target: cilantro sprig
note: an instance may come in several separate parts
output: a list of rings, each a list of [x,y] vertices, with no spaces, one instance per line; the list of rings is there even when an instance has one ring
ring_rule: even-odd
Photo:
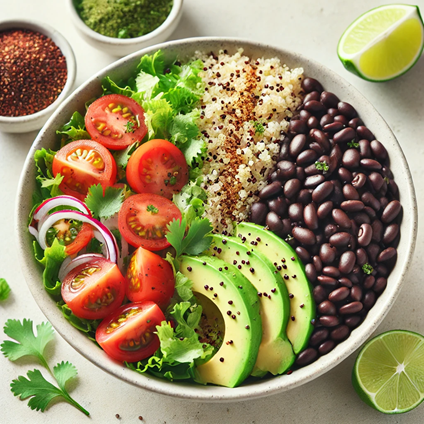
[[[326,162],[325,160],[323,161],[317,161],[315,162],[315,166],[317,170],[322,170],[320,171],[327,172],[329,170],[329,166]]]
[[[159,209],[153,205],[152,204],[147,206],[146,210],[152,214],[157,214],[159,211]]]
[[[353,139],[353,140],[347,143],[347,146],[350,148],[357,148],[359,147],[359,143],[354,140],[356,139]]]
[[[54,339],[54,334],[52,326],[47,321],[36,326],[37,330],[37,337],[33,331],[33,321],[24,319],[22,323],[18,320],[9,320],[5,323],[4,332],[7,336],[17,341],[5,340],[0,347],[3,355],[11,361],[15,361],[26,356],[31,356],[37,358],[41,365],[48,370],[57,383],[57,387],[48,381],[47,381],[38,369],[28,371],[26,377],[20,376],[15,380],[13,380],[10,386],[13,394],[23,400],[29,398],[28,406],[32,409],[44,411],[53,399],[58,398],[62,398],[67,402],[74,406],[88,416],[91,414],[70,396],[66,388],[67,383],[77,375],[77,370],[70,362],[64,362],[58,363],[51,371],[44,353],[47,344]]]
[[[7,282],[4,278],[0,278],[0,301],[6,300],[9,296],[11,290]]]
[[[106,219],[112,216],[119,211],[124,200],[124,190],[121,188],[107,187],[104,192],[101,184],[90,186],[85,202],[86,204],[92,212],[94,218],[98,219],[102,218]]]
[[[263,134],[265,131],[265,129],[262,123],[258,121],[250,121],[255,131],[255,134]]]
[[[368,275],[372,274],[372,273],[374,270],[372,266],[368,263],[367,263],[362,266],[362,268],[363,272]]]

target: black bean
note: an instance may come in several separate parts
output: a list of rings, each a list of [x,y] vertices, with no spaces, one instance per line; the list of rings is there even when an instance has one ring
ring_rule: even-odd
[[[317,169],[315,163],[304,168],[306,177],[307,176],[311,176],[319,174],[323,174],[321,173],[323,172]],[[320,147],[319,146],[316,142],[310,144],[310,147],[313,148],[316,146]]]
[[[393,174],[388,166],[384,166],[381,168],[381,172],[383,176],[389,178],[389,179],[393,179]]]
[[[308,129],[312,129],[320,127],[319,126],[319,122],[317,118],[318,117],[312,116],[307,120],[307,123]]]
[[[336,345],[335,341],[333,340],[328,340],[319,345],[318,350],[318,352],[321,354],[319,355],[324,355],[328,354],[331,350],[333,350]]]
[[[379,243],[382,239],[383,235],[384,227],[381,221],[377,219],[376,219],[371,223],[373,233],[372,237],[372,241]]]
[[[334,117],[340,114],[339,113],[339,112],[337,108],[335,107],[330,107],[327,112],[329,114]]]
[[[312,245],[316,243],[316,239],[315,235],[311,230],[304,228],[298,227],[294,227],[292,231],[293,236],[299,243],[307,245]]]
[[[389,201],[387,198],[388,197],[383,196],[378,199],[380,203],[381,208],[383,209],[388,205]]]
[[[375,137],[371,131],[366,127],[362,125],[361,125],[356,128],[357,133],[360,138],[365,139],[369,141],[375,140]]]
[[[345,143],[350,142],[355,139],[356,135],[355,130],[349,127],[347,127],[334,134],[333,138],[333,142],[336,143]],[[338,117],[333,118],[336,120]]]
[[[312,263],[314,264],[315,268],[316,269],[318,273],[322,272],[323,267],[322,262],[319,256],[318,255],[314,255],[312,259]]]
[[[292,198],[300,191],[301,187],[301,181],[298,179],[294,178],[287,181],[284,186],[284,194],[287,198],[291,199]]]
[[[333,234],[329,239],[329,243],[337,248],[344,248],[348,246],[351,242],[351,236],[349,233],[345,232],[338,232],[340,233]],[[323,262],[325,262],[324,259]]]
[[[393,179],[389,179],[389,184],[388,186],[389,190],[392,194],[395,199],[399,199],[399,191],[398,187],[396,183]]]
[[[345,251],[340,257],[339,264],[339,268],[340,272],[344,274],[348,274],[352,271],[354,266],[355,266],[356,260],[356,256],[354,252],[352,251]]]
[[[357,113],[354,107],[348,103],[342,101],[338,103],[337,107],[340,113],[345,116],[349,119],[353,119],[353,118],[357,117]]]
[[[279,160],[285,160],[289,158],[289,153],[290,139],[287,138],[281,145],[279,155]]]
[[[277,163],[277,167],[279,171],[280,170],[282,175],[284,179],[289,179],[295,175],[295,167],[294,163],[288,160],[282,160]]]
[[[317,275],[316,270],[313,264],[311,263],[309,263],[305,265],[305,273],[308,279],[311,283],[314,283],[316,281]]]
[[[276,181],[269,184],[262,189],[259,193],[259,198],[263,200],[263,199],[267,199],[272,197],[277,196],[283,193],[283,189],[281,183],[277,181]]]
[[[371,149],[375,157],[380,160],[385,160],[388,156],[386,148],[384,147],[382,143],[377,140],[372,140],[370,144]]]
[[[340,319],[336,316],[332,316],[324,315],[319,318],[319,323],[324,327],[334,327],[340,324]]]
[[[292,134],[305,134],[307,133],[309,129],[307,125],[306,121],[300,119],[296,120],[291,119],[289,126],[289,132]]]
[[[378,277],[373,287],[372,288],[373,291],[379,294],[382,292],[383,292],[387,285],[387,278],[383,277]]]
[[[342,127],[347,127],[349,121],[347,117],[341,114],[339,114],[334,117],[335,122],[338,122],[342,124],[344,126]]]
[[[366,205],[371,207],[372,208],[376,211],[378,211],[381,207],[379,200],[375,198],[375,197],[372,193],[368,192],[364,192],[361,197],[361,201]]]
[[[383,178],[380,173],[374,172],[373,172],[369,174],[368,178],[371,184],[375,191],[379,191],[385,182]]]
[[[320,184],[325,181],[325,177],[323,175],[319,174],[315,175],[314,175],[306,177],[304,184],[305,187],[308,188],[314,188],[318,186]]]
[[[360,164],[363,165],[361,166],[368,170],[379,170],[383,167],[382,166],[378,161],[372,159],[366,158],[360,160]]]
[[[272,172],[270,176],[271,182],[277,181],[281,183],[285,180],[284,175],[283,177],[282,173],[280,169],[278,169],[273,172]]]
[[[342,167],[338,169],[339,180],[340,179],[342,183],[351,183],[353,179],[352,173],[347,169]]]
[[[331,277],[324,275],[320,275],[317,277],[318,283],[331,289],[337,287],[338,283],[337,280]]]
[[[329,300],[325,300],[319,304],[317,308],[318,312],[322,315],[336,315],[337,309],[336,311],[336,306],[330,301]]]
[[[334,188],[334,184],[329,181],[325,181],[316,187],[312,193],[312,200],[317,203],[321,203],[324,199],[330,195]]]
[[[350,332],[350,331],[349,327],[345,325],[342,325],[338,327],[331,331],[330,335],[331,339],[335,341],[340,342],[344,340],[349,336]]]
[[[325,266],[322,270],[323,274],[333,278],[339,278],[340,276],[340,270],[334,266]]]
[[[353,315],[353,316],[346,317],[344,321],[347,326],[351,329],[353,329],[357,327],[361,321],[362,320],[361,316],[357,315]]]
[[[362,173],[357,173],[359,174],[356,174],[352,181],[352,186],[358,189],[364,186],[367,180],[367,179],[366,175]]]
[[[365,206],[363,210],[363,212],[367,214],[370,218],[372,220],[374,220],[376,217],[376,211],[370,207],[369,206]]]
[[[305,172],[303,167],[299,166],[297,166],[296,169],[296,178],[302,182],[304,182],[304,181],[306,177]]]
[[[328,138],[324,132],[318,129],[314,129],[310,134],[312,139],[316,141],[321,147],[324,152],[326,152],[330,151],[331,146],[329,141]]]
[[[323,202],[318,208],[317,211],[317,215],[319,219],[325,219],[330,212],[332,211],[333,207],[333,202],[331,201],[325,201],[327,202]]]
[[[348,124],[349,126],[350,127],[356,130],[359,126],[363,125],[363,121],[358,117],[351,119]]]
[[[308,189],[301,189],[297,197],[297,202],[301,203],[305,205],[311,202],[312,198],[312,195],[310,190]],[[305,187],[305,182],[304,185]]]
[[[358,167],[360,162],[360,155],[357,149],[347,149],[343,155],[342,162],[344,167],[348,168],[349,169],[353,169]]]
[[[304,104],[304,109],[312,113],[313,114],[321,114],[326,112],[327,110],[325,106],[323,104],[316,100],[311,100],[305,103]]]
[[[257,224],[262,225],[265,223],[266,216],[268,212],[268,208],[267,205],[261,202],[258,202],[251,205],[251,215],[250,217],[251,221]]]
[[[296,361],[296,364],[300,366],[304,366],[309,364],[313,362],[317,358],[318,354],[317,350],[313,348],[308,348],[298,354]]]
[[[356,250],[356,264],[362,267],[362,266],[368,262],[368,256],[365,250],[366,249],[360,248]]]
[[[312,92],[306,94],[304,98],[303,103],[305,103],[311,100],[320,100],[320,92],[316,91],[312,91]]]
[[[396,249],[392,247],[387,247],[389,248],[384,249],[379,255],[377,259],[378,262],[385,262],[391,259],[397,255],[397,251]]]
[[[372,155],[369,141],[365,139],[361,139],[358,143],[359,143],[359,151],[361,159],[366,158],[371,158]]]
[[[335,122],[328,124],[323,127],[323,130],[328,133],[336,133],[342,130],[344,127],[343,123],[336,121]]]
[[[329,336],[329,330],[323,327],[322,327],[315,330],[314,331],[310,338],[309,343],[311,346],[315,347],[319,345],[325,341]]]
[[[355,314],[359,312],[363,309],[363,305],[362,303],[358,301],[354,301],[354,302],[349,303],[340,307],[339,312],[339,314],[344,315]]]
[[[366,249],[368,256],[369,260],[369,264],[370,262],[373,266],[376,262],[376,260],[381,251],[381,249],[378,244],[374,243],[370,243],[367,247]]]
[[[318,229],[318,218],[317,214],[316,209],[313,203],[310,203],[304,208],[303,213],[303,219],[305,223],[310,230],[314,230]]]
[[[341,287],[339,288],[338,288],[329,293],[328,297],[328,301],[329,300],[333,302],[339,302],[345,299],[349,296],[350,292],[349,288],[345,287]]]
[[[364,306],[367,310],[371,309],[374,305],[376,300],[376,296],[374,291],[370,290],[365,293],[363,301]]]
[[[375,277],[371,275],[370,275],[366,277],[364,281],[363,286],[366,289],[371,289],[373,286],[375,282]]]
[[[387,278],[390,272],[388,268],[384,264],[380,263],[376,266],[376,268],[375,269],[378,276],[382,277],[386,277]]]
[[[284,218],[286,219],[282,219],[283,229],[282,234],[285,235],[289,234],[291,232],[292,226],[291,220],[288,218]]]
[[[303,220],[303,214],[304,208],[302,203],[293,203],[288,206],[288,214],[290,219],[294,222],[304,221]]]
[[[364,212],[357,212],[353,214],[353,216],[354,222],[360,225],[364,223],[370,224],[371,222],[371,220],[369,216]]]
[[[340,206],[344,211],[350,212],[354,212],[361,211],[364,207],[365,206],[363,202],[358,200],[348,200],[343,202],[342,202]]]
[[[368,224],[365,223],[360,225],[358,236],[358,244],[365,247],[368,246],[372,239],[373,231],[372,226]]]
[[[316,151],[311,149],[308,149],[303,151],[298,155],[296,159],[296,163],[301,166],[304,166],[316,161],[319,155]]]
[[[302,262],[306,264],[306,263],[310,262],[310,255],[309,253],[304,247],[298,246],[295,250],[297,254],[302,261]]]
[[[322,149],[322,148],[317,142],[313,141],[309,144],[310,149],[314,150],[318,155],[321,155],[326,152]],[[319,172],[323,172],[321,169]],[[308,172],[307,175],[309,175]],[[306,173],[306,168],[305,171]]]
[[[320,120],[319,123],[320,126],[323,127],[326,125],[331,123],[334,122],[334,117],[333,117],[327,113],[328,114],[323,115]]]
[[[357,285],[354,285],[351,289],[350,293],[351,297],[354,301],[361,301],[362,299],[362,290],[361,286]]]
[[[307,121],[312,115],[311,113],[303,109],[299,112],[299,118],[302,120]]]
[[[327,108],[337,108],[337,106],[340,100],[338,98],[334,93],[326,91],[322,91],[321,93],[320,100]]]
[[[348,216],[343,210],[339,209],[333,209],[332,212],[332,216],[336,224],[340,226],[341,228],[346,229],[350,229],[352,225],[350,218]]]
[[[343,194],[345,199],[348,200],[360,200],[360,197],[358,191],[350,184],[345,184],[343,187]]]
[[[305,93],[309,93],[313,91],[317,91],[321,93],[323,90],[323,88],[320,82],[315,79],[310,77],[305,77],[307,78],[304,78],[301,84],[301,86]]]
[[[386,224],[390,223],[398,216],[400,212],[402,207],[399,201],[397,200],[392,200],[384,209],[381,217],[381,221]]]
[[[320,246],[319,255],[321,259],[324,264],[330,264],[334,262],[337,252],[337,250],[332,246],[329,243],[325,243]]]
[[[352,283],[350,279],[346,277],[341,277],[338,281],[340,285],[342,285],[344,287],[350,288],[352,287]]]
[[[284,226],[281,220],[277,214],[275,212],[271,211],[266,216],[265,225],[270,228],[269,229],[275,233],[280,236],[283,235]]]
[[[386,245],[390,244],[397,236],[399,233],[399,225],[395,223],[388,225],[384,231],[383,238],[383,243]]]
[[[306,135],[302,134],[298,134],[291,140],[289,150],[291,156],[293,157],[297,157],[299,153],[303,150],[306,144],[307,139]]]
[[[324,233],[326,238],[328,239],[334,234],[338,232],[339,230],[338,226],[337,226],[333,224],[327,224],[324,229]]]
[[[280,218],[285,216],[285,215],[287,211],[287,203],[283,197],[280,197],[269,200],[267,202],[269,210],[275,212]],[[252,208],[253,210],[253,205]]]
[[[315,303],[318,304],[325,300],[327,298],[327,294],[326,291],[323,286],[319,285],[317,285],[313,290],[312,294],[314,299]],[[311,282],[312,282],[310,278],[308,276],[308,280]],[[305,267],[305,272],[306,270],[306,265]]]

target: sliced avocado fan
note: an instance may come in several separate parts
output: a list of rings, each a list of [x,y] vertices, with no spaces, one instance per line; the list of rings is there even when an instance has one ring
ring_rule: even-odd
[[[206,299],[217,307],[222,316],[225,327],[224,331],[223,342],[214,356],[208,361],[196,367],[196,381],[205,384],[209,383],[229,387],[235,387],[239,385],[251,374],[257,358],[262,336],[262,324],[259,309],[259,300],[256,290],[237,268],[217,258],[208,256],[181,256],[180,261],[180,271],[193,282],[192,289],[195,295],[200,293],[199,299]]]
[[[281,374],[288,370],[295,360],[295,355],[291,344],[286,335],[286,328],[288,323],[290,308],[288,292],[282,277],[275,266],[251,244],[243,243],[239,238],[217,235],[213,235],[210,251],[213,255],[235,266],[252,284],[255,288],[260,302],[260,312],[262,320],[262,340],[260,345],[257,359],[251,375],[261,377],[269,372],[274,375]]]

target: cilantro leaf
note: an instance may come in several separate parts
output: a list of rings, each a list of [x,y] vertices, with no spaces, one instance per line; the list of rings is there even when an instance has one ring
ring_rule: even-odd
[[[329,167],[325,160],[323,161],[317,161],[315,162],[315,166],[317,170],[322,170],[320,171],[327,172],[329,169]]]
[[[11,290],[7,282],[4,278],[0,278],[0,301],[6,300],[9,296]]]
[[[135,81],[136,81],[137,94],[134,96],[136,101],[144,100],[148,100],[152,98],[153,92],[157,86],[160,80],[157,76],[141,71],[137,76]]]
[[[363,272],[368,275],[372,274],[372,273],[374,270],[372,266],[368,263],[367,263],[362,266],[362,268]]]
[[[98,184],[97,185],[93,185],[89,188],[87,197],[85,199],[86,204],[93,213],[93,217],[97,219],[104,218],[106,219],[112,216],[119,211],[124,200],[124,192],[122,188],[107,187],[103,193],[102,185]]]
[[[187,114],[180,114],[176,115],[174,119],[170,128],[171,141],[172,141],[178,146],[185,143],[189,140],[195,139],[199,134],[199,128],[196,121],[200,118],[200,113],[199,109],[195,109]]]
[[[350,148],[357,148],[359,147],[359,143],[354,140],[356,139],[353,139],[353,140],[347,143],[347,146]]]
[[[250,122],[253,127],[255,131],[255,134],[263,134],[265,132],[265,128],[261,122],[257,121],[250,121]]]
[[[69,122],[68,122],[55,132],[59,135],[64,136],[66,141],[72,141],[86,139],[91,139],[85,127],[85,121],[83,116],[77,111],[73,113],[73,114]]]
[[[185,216],[180,220],[173,220],[167,227],[169,231],[166,235],[168,242],[173,246],[176,251],[176,257],[177,257],[184,253],[192,255],[199,254],[208,249],[211,243],[211,237],[207,235],[212,231],[212,227],[210,221],[206,218],[195,217],[188,226],[188,230],[186,235],[187,220]]]
[[[202,139],[192,139],[191,141],[184,144],[180,146],[180,149],[183,153],[185,157],[186,161],[189,166],[193,166],[193,162],[199,162],[199,158],[205,155],[206,151],[206,142]]]
[[[33,322],[30,320],[24,319],[22,323],[17,320],[13,320],[9,319],[6,323],[4,329],[4,333],[9,337],[17,341],[18,343],[7,340],[2,343],[1,348],[2,353],[11,361],[15,361],[25,356],[34,356],[39,359],[40,363],[48,369],[49,368],[43,355],[46,345],[53,339],[54,335],[53,329],[50,323],[47,322],[37,325],[37,336],[34,335],[33,328]]]
[[[152,214],[157,214],[159,212],[158,208],[157,208],[153,205],[148,205],[146,209],[146,210]]]

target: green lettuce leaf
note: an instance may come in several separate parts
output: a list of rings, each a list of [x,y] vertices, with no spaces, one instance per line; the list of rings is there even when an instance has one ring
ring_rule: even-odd
[[[64,137],[65,141],[72,141],[84,139],[90,139],[89,135],[85,128],[85,124],[84,117],[80,113],[76,111],[72,116],[69,122],[64,125],[55,133]]]
[[[37,206],[45,200],[63,194],[59,188],[59,185],[62,179],[60,175],[56,175],[56,179],[53,175],[52,168],[53,159],[56,153],[55,151],[43,148],[34,152],[34,158],[36,170],[36,182],[37,184],[35,192],[33,194],[33,206]]]

